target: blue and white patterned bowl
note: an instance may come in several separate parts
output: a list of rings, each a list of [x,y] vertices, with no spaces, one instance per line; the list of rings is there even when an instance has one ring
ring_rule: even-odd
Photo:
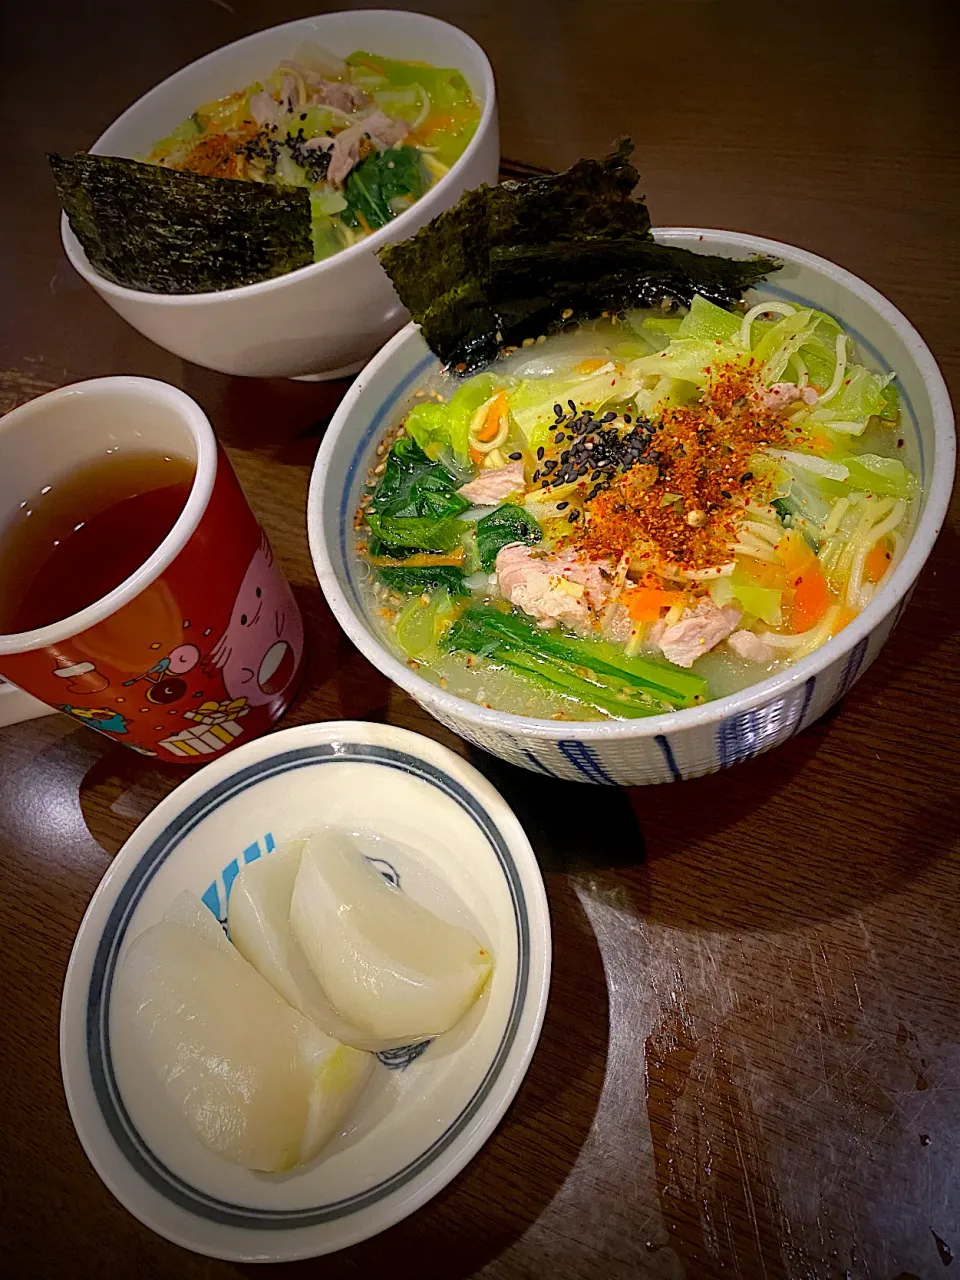
[[[362,371],[329,425],[315,463],[308,499],[308,530],[314,564],[323,593],[344,631],[373,665],[413,696],[426,710],[467,740],[521,767],[575,781],[631,785],[676,781],[709,773],[774,747],[816,720],[849,689],[877,655],[898,620],[939,531],[952,488],[955,458],[954,420],[945,384],[933,357],[916,330],[890,302],[858,278],[822,258],[781,243],[739,233],[695,228],[671,228],[654,231],[658,242],[736,257],[759,253],[780,257],[785,267],[755,294],[755,300],[771,297],[817,307],[837,317],[868,358],[897,372],[906,432],[915,435],[924,494],[917,527],[899,567],[861,615],[813,655],[743,691],[696,708],[641,720],[578,724],[528,718],[487,709],[446,692],[421,677],[383,647],[359,590],[353,518],[378,442],[421,378],[436,362],[413,323],[402,329]]]
[[[447,749],[412,732],[374,724],[332,722],[291,729],[248,744],[190,777],[149,815],[113,861],[81,923],[67,974],[61,1010],[61,1063],[68,1106],[81,1141],[97,1173],[126,1208],[157,1233],[200,1253],[241,1261],[282,1261],[325,1254],[371,1236],[413,1212],[455,1176],[494,1130],[526,1072],[539,1036],[549,987],[550,927],[544,889],[534,854],[515,816],[485,778]],[[344,1131],[313,1162],[282,1175],[253,1174],[211,1153],[196,1140],[135,1054],[126,1028],[110,1013],[117,966],[131,940],[160,918],[180,891],[190,888],[223,921],[232,884],[243,866],[327,822],[354,831],[381,872],[437,913],[471,926],[496,956],[494,975],[477,1004],[454,1029],[424,1045],[383,1053]]]

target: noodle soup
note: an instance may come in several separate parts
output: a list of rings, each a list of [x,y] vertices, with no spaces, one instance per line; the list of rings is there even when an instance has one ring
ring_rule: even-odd
[[[902,424],[894,370],[869,368],[850,334],[824,312],[773,299],[730,312],[695,295],[691,307],[636,311],[591,322],[509,352],[468,380],[438,371],[423,382],[406,412],[388,431],[356,518],[368,611],[388,647],[441,687],[478,704],[521,715],[577,721],[634,718],[690,707],[756,683],[818,648],[856,617],[899,562],[920,497],[913,434]]]

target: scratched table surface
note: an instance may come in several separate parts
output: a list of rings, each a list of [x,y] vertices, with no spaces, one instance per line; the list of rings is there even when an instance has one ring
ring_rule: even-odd
[[[589,788],[524,774],[465,746],[375,672],[339,632],[316,587],[305,538],[304,505],[312,456],[345,385],[233,380],[187,364],[141,339],[73,275],[59,247],[57,205],[42,153],[84,148],[133,99],[184,63],[250,31],[321,7],[279,0],[52,1],[43,6],[2,5],[2,296],[0,388],[3,409],[71,380],[124,372],[162,377],[195,397],[211,418],[295,588],[312,642],[308,679],[287,724],[334,718],[379,719],[414,728],[468,755],[502,790],[525,824],[543,868],[554,924],[554,978],[543,1034],[527,1078],[498,1130],[472,1164],[426,1208],[377,1238],[289,1274],[428,1280],[651,1277],[886,1280],[940,1276],[960,1249],[960,974],[957,697],[960,692],[957,507],[894,637],[837,711],[776,751],[710,778],[642,791]],[[487,48],[498,78],[504,155],[534,166],[559,168],[631,131],[655,223],[736,228],[787,241],[834,259],[880,288],[921,329],[956,393],[960,387],[956,19],[948,2],[763,4],[621,0],[418,0],[418,5],[459,23]],[[114,1201],[93,1173],[72,1130],[61,1091],[57,1038],[59,996],[72,942],[86,904],[124,839],[179,779],[58,715],[0,731],[0,845],[2,1249],[14,1276],[226,1278],[253,1270],[200,1258],[153,1236]]]

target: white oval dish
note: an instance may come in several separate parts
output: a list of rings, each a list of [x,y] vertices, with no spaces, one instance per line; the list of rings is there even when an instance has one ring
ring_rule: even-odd
[[[583,782],[636,785],[676,781],[716,771],[778,745],[813,722],[845,694],[875,658],[898,621],[941,526],[953,485],[955,457],[954,419],[946,386],[930,351],[909,321],[874,288],[827,260],[786,244],[736,232],[694,228],[659,228],[653,234],[657,242],[741,259],[758,252],[782,259],[784,266],[748,298],[777,298],[822,309],[837,318],[870,362],[896,371],[906,431],[916,433],[916,460],[924,490],[916,528],[894,573],[859,616],[813,654],[742,691],[690,709],[642,719],[595,722],[564,722],[529,718],[484,707],[443,690],[414,671],[385,647],[359,590],[353,519],[381,438],[436,361],[413,322],[391,340],[356,378],[327,428],[312,473],[307,508],[309,543],[320,586],[341,627],[367,659],[439,720],[467,740],[516,765],[548,775]]]
[[[519,822],[495,790],[471,766],[445,748],[406,730],[376,724],[332,722],[293,728],[251,743],[190,777],[146,818],[114,860],[84,915],[69,964],[61,1008],[60,1053],[67,1102],[82,1145],[100,1177],[130,1212],[159,1234],[198,1253],[239,1261],[281,1261],[316,1256],[362,1241],[410,1214],[448,1183],[489,1137],[518,1088],[537,1044],[549,988],[551,926],[537,862]],[[242,866],[326,822],[360,833],[366,851],[401,888],[444,917],[471,925],[497,957],[494,974],[479,1002],[454,1030],[422,1046],[382,1054],[344,1131],[313,1161],[284,1175],[256,1175],[203,1148],[174,1110],[158,1082],[135,1069],[136,1053],[109,1010],[117,965],[131,940],[160,918],[180,890],[191,889],[222,919],[230,887]]]
[[[84,280],[133,327],[160,346],[196,364],[233,375],[332,378],[357,371],[408,318],[376,255],[380,247],[406,238],[458,200],[463,191],[498,180],[499,134],[494,76],[488,60],[479,45],[458,28],[428,15],[390,10],[360,10],[307,17],[255,33],[215,51],[175,73],[129,107],[89,148],[93,154],[135,157],[144,154],[202,104],[266,76],[281,59],[292,57],[300,43],[309,39],[342,56],[362,47],[388,57],[419,60],[460,69],[483,110],[475,136],[449,172],[407,211],[364,240],[327,259],[276,278],[233,289],[193,294],[154,294],[115,284],[93,270],[65,215],[61,216],[61,236],[68,259]]]

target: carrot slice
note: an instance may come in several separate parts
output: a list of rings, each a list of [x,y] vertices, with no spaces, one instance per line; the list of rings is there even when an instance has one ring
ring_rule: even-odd
[[[866,556],[864,576],[866,582],[874,584],[880,581],[889,566],[891,559],[891,553],[886,545],[885,540],[880,539]]]
[[[488,442],[494,439],[501,429],[505,417],[508,410],[508,399],[505,391],[501,390],[490,404],[483,426],[476,434],[476,440],[483,442]]]
[[[595,372],[602,367],[607,361],[596,358],[590,358],[582,361],[575,367],[574,372],[578,375],[588,375]]]
[[[795,533],[789,533],[777,543],[776,551],[788,572],[788,584],[793,590],[792,624],[794,632],[800,633],[816,625],[823,617],[832,602],[827,582],[817,557],[801,536]]]
[[[637,586],[625,590],[621,597],[631,619],[636,622],[648,622],[657,620],[663,609],[684,602],[684,593],[676,591],[667,591],[657,587]]]

